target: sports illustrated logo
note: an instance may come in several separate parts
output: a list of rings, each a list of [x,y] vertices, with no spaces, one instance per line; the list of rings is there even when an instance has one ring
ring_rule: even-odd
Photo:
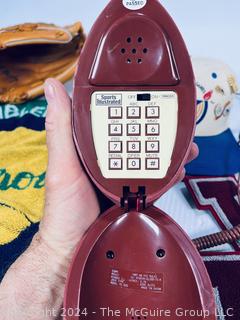
[[[96,97],[96,106],[117,106],[122,105],[122,95],[120,94],[97,94]]]
[[[147,0],[123,0],[122,2],[125,8],[129,9],[130,10],[137,10],[141,9],[147,4]]]

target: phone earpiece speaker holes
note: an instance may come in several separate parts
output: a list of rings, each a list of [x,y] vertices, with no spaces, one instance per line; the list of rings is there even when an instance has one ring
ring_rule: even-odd
[[[135,38],[135,39],[137,47],[129,48],[129,49],[133,56],[140,52],[141,54],[141,52],[146,55],[147,54],[149,49],[146,47],[142,47],[143,41],[143,37],[141,36],[139,36]],[[131,64],[135,61],[138,65],[143,63],[143,59],[142,57],[138,57],[134,59],[132,59],[134,58],[130,56],[125,60],[126,64]],[[130,36],[125,38],[127,43],[130,44],[133,42],[134,37],[133,37]],[[122,47],[120,50],[121,54],[123,55],[129,52],[127,48]],[[139,47],[140,45],[140,49]]]

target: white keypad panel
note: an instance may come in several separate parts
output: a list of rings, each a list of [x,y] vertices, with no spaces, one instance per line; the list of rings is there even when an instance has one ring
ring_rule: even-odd
[[[119,91],[110,92],[100,91],[92,93],[91,104],[91,116],[93,137],[99,166],[104,177],[112,179],[161,179],[165,177],[171,162],[172,153],[175,143],[177,130],[178,110],[178,98],[176,93],[172,91],[161,91],[139,92],[127,91],[123,92]]]

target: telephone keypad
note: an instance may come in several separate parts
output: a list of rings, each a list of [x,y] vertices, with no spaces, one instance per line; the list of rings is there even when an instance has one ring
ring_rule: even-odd
[[[92,130],[98,163],[103,176],[108,179],[160,179],[165,177],[171,163],[172,153],[174,148],[177,130],[178,110],[178,98],[176,93],[172,91],[154,91],[148,92],[145,96],[142,92],[132,91],[97,91],[93,93],[91,100],[91,110]]]
[[[134,170],[160,170],[160,157],[156,158],[155,155],[160,154],[160,143],[159,139],[160,131],[160,125],[158,120],[160,120],[160,111],[159,106],[143,107],[141,111],[141,107],[137,106],[130,107],[128,106],[126,110],[126,120],[125,129],[128,137],[134,139],[139,139],[143,132],[145,136],[145,139],[152,139],[145,141],[145,149],[146,155],[149,154],[149,158],[145,158],[145,166],[141,168],[141,141],[134,140],[130,141],[126,141],[126,154],[133,155],[139,154],[139,158],[135,157],[130,157],[126,159],[126,169],[131,171]],[[122,123],[113,123],[115,124],[110,124],[110,132],[109,137],[116,136],[123,136],[124,126]],[[123,153],[123,141],[109,141],[109,153],[112,154]],[[110,107],[109,116],[109,120],[117,119],[117,114],[119,117],[119,121],[121,122],[120,117],[124,120],[124,116],[121,108],[117,107],[116,108]],[[123,159],[110,159],[110,170],[123,170]],[[154,154],[155,158],[150,158],[150,154]],[[136,123],[141,120],[142,120],[142,123]]]

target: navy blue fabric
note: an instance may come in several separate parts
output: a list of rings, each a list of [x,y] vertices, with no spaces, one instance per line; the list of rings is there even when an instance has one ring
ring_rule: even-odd
[[[24,127],[28,129],[36,130],[37,131],[41,131],[45,130],[45,118],[36,118],[35,116],[31,115],[28,114],[21,118],[13,118],[5,120],[0,120],[0,130],[3,131],[12,131],[19,127]]]
[[[45,99],[37,99],[18,105],[0,104],[0,131],[12,131],[17,128],[22,127],[38,131],[42,131],[45,130],[45,118],[47,106],[47,103]]]
[[[31,224],[28,228],[21,232],[19,236],[14,240],[8,244],[4,245],[5,246],[0,246],[0,282],[7,271],[8,269],[15,260],[24,252],[31,242],[34,235],[38,230],[39,226],[39,222],[35,224]]]
[[[198,158],[191,162],[190,164],[186,165],[186,170],[188,175],[197,175],[218,176],[233,175],[240,172],[240,147],[236,141],[230,129],[216,136],[208,137],[195,137],[194,141],[198,146],[200,152]]]

